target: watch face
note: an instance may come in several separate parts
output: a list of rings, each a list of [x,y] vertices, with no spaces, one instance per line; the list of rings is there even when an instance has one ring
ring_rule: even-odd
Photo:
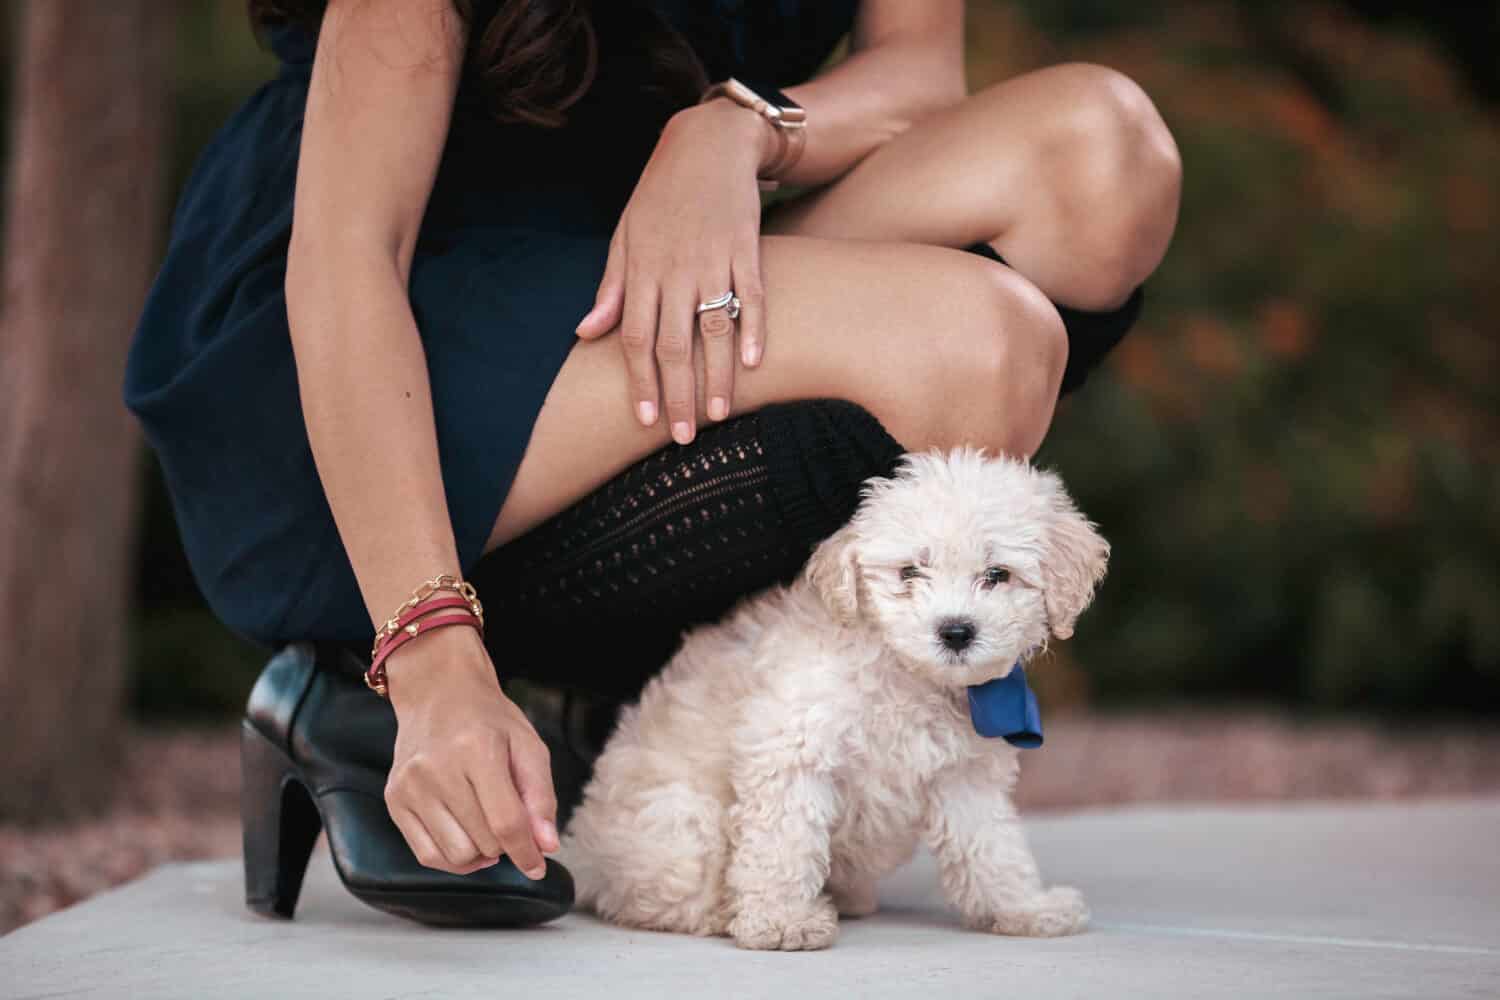
[[[775,88],[761,86],[731,77],[720,84],[716,84],[706,92],[704,99],[714,94],[725,96],[737,103],[759,112],[779,128],[798,131],[806,124],[806,114],[804,109],[783,92]]]
[[[801,109],[801,105],[799,104],[782,91],[778,89],[772,88],[766,91],[760,91],[764,96],[773,103],[784,108],[792,108]]]
[[[781,108],[781,119],[789,126],[800,129],[806,122],[806,112],[801,106],[780,90],[774,90],[771,99]]]
[[[786,108],[795,108],[800,110],[801,106],[779,89],[759,81],[740,78],[730,78],[736,83],[760,98],[775,106]]]

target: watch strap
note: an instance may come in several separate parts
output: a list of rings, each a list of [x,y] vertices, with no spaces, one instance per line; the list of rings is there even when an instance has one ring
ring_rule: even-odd
[[[768,87],[759,87],[738,78],[731,77],[709,87],[700,98],[700,103],[722,96],[761,115],[776,131],[778,138],[778,148],[770,163],[761,172],[760,179],[762,190],[773,190],[779,186],[778,176],[800,159],[805,143],[805,110],[779,89]]]

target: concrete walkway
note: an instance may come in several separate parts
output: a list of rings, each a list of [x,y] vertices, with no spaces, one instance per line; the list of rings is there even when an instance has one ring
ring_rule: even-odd
[[[339,887],[326,856],[316,857],[297,921],[287,924],[259,919],[242,908],[238,862],[177,865],[0,938],[0,997],[326,998],[425,997],[873,997],[1202,997],[1500,997],[1500,800],[1453,802],[1104,811],[1033,820],[1028,827],[1047,878],[1083,888],[1095,911],[1094,929],[1078,937],[1047,941],[1004,939],[963,931],[943,908],[931,860],[924,857],[882,886],[882,914],[844,924],[839,944],[823,953],[765,954],[739,951],[726,941],[624,931],[577,913],[548,926],[513,932],[434,931],[365,908]]]

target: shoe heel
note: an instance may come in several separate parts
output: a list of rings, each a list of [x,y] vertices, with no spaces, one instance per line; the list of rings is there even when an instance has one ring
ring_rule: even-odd
[[[246,901],[249,908],[264,915],[290,919],[294,912],[311,853],[322,827],[321,817],[290,758],[248,722],[243,722],[241,737],[241,810]]]

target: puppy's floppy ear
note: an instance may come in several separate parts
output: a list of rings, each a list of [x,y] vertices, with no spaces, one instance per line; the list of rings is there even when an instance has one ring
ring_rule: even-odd
[[[854,622],[858,612],[857,561],[855,551],[856,530],[852,520],[818,543],[803,569],[803,575],[836,620],[845,623]]]
[[[1095,588],[1106,573],[1110,545],[1098,532],[1096,526],[1079,512],[1057,476],[1050,472],[1038,472],[1048,496],[1046,555],[1042,567],[1045,604],[1051,629],[1056,638],[1065,639],[1072,635],[1077,618],[1091,602]]]

